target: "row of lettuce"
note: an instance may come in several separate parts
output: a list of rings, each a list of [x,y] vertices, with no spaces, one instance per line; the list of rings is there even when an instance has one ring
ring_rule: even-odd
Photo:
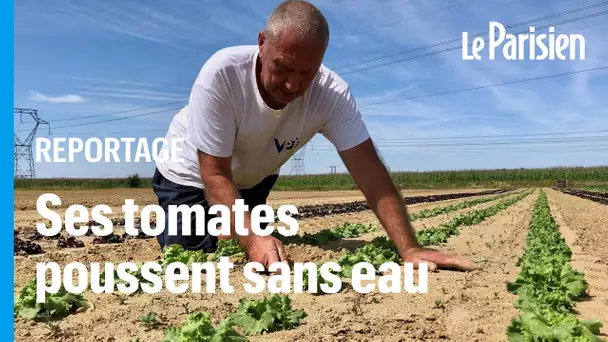
[[[600,321],[579,320],[573,311],[576,301],[587,296],[588,285],[584,278],[584,274],[573,269],[571,265],[572,252],[566,243],[564,237],[560,234],[559,227],[551,213],[546,193],[543,190],[534,205],[533,214],[529,226],[525,249],[518,263],[521,270],[516,280],[507,285],[507,290],[519,296],[515,306],[520,310],[520,315],[513,319],[507,330],[508,340],[514,341],[604,341],[598,337],[602,325]]]

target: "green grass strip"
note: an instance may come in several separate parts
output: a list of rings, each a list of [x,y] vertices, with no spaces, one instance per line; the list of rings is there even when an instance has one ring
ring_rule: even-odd
[[[579,320],[572,312],[575,300],[586,296],[587,284],[584,278],[584,274],[573,270],[570,263],[572,253],[559,231],[559,227],[551,214],[546,192],[542,191],[534,206],[533,215],[531,219],[524,252],[517,265],[522,267],[520,273],[515,281],[507,284],[507,290],[520,296],[515,305],[520,311],[519,317],[513,319],[507,330],[508,341],[603,341],[597,336],[602,325],[600,321],[589,321]]]
[[[378,230],[377,226],[371,224],[351,223],[347,222],[340,225],[314,233],[305,233],[301,235],[290,236],[288,237],[275,232],[273,236],[281,241],[285,244],[298,244],[321,245],[331,242],[341,240],[347,238],[355,238],[367,233],[374,232]]]

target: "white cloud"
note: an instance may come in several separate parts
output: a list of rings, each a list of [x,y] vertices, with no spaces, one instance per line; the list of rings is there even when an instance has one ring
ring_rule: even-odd
[[[60,96],[51,96],[42,94],[38,92],[32,91],[30,96],[30,100],[41,102],[45,102],[55,104],[64,104],[83,103],[88,101],[81,96],[73,94],[64,95]]]
[[[123,89],[104,87],[98,87],[91,91],[83,91],[82,93],[90,96],[101,97],[126,98],[133,99],[144,99],[164,101],[187,101],[187,93],[182,94],[139,89],[134,88],[132,89]]]
[[[204,4],[197,1],[183,2],[170,6],[162,2],[153,1],[144,3],[140,1],[127,0],[113,3],[97,2],[64,3],[61,11],[71,15],[72,20],[80,22],[80,26],[108,30],[124,35],[156,43],[191,52],[199,52],[201,48],[218,47],[225,44],[227,38],[237,37],[241,39],[247,35],[251,37],[250,41],[254,42],[256,38],[255,31],[264,23],[257,20],[250,10],[244,11],[233,6],[220,3],[208,3]]]
[[[163,44],[183,50],[194,51],[187,47],[171,42],[171,40],[163,37],[156,23],[152,21],[144,21],[144,19],[133,16],[127,16],[128,11],[118,12],[117,15],[112,15],[111,11],[104,12],[99,10],[95,11],[88,11],[89,9],[85,7],[80,7],[75,4],[72,10],[74,15],[89,22],[113,31],[152,42]],[[153,32],[157,33],[154,35],[150,34]],[[122,13],[123,18],[119,17]],[[108,9],[114,10],[112,7]]]

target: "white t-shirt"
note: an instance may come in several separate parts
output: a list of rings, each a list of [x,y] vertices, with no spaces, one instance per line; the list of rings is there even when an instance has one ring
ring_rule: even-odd
[[[171,155],[163,162],[157,160],[157,168],[165,178],[178,184],[203,188],[199,168],[197,149],[211,155],[222,157],[232,156],[232,173],[234,185],[241,189],[251,188],[269,175],[278,174],[282,165],[317,133],[321,133],[340,151],[351,148],[370,138],[347,83],[331,70],[322,65],[306,94],[293,101],[281,110],[273,110],[264,103],[257,87],[255,72],[258,45],[229,47],[216,52],[203,66],[193,86],[188,103],[172,120],[166,137],[169,142],[173,138],[183,138],[184,143],[174,157],[167,149],[172,143],[166,144],[163,152]],[[171,162],[180,158],[183,162]]]

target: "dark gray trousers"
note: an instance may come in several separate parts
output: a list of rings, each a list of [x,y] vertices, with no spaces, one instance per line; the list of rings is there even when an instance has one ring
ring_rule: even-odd
[[[217,247],[217,237],[208,234],[203,236],[196,234],[196,220],[194,214],[189,218],[184,218],[191,220],[191,235],[181,235],[181,228],[183,217],[178,214],[178,236],[170,236],[168,233],[168,209],[169,205],[187,205],[191,206],[197,204],[203,206],[205,210],[205,229],[209,220],[215,216],[209,215],[208,212],[210,206],[205,196],[204,190],[194,187],[177,184],[167,179],[156,169],[152,179],[152,184],[153,190],[158,198],[158,204],[162,207],[165,212],[165,229],[163,234],[156,236],[161,249],[172,244],[180,244],[184,249],[191,250],[202,250],[207,253],[213,253]],[[248,189],[239,189],[242,197],[250,212],[255,205],[265,204],[268,196],[279,175],[270,175],[252,188]]]

